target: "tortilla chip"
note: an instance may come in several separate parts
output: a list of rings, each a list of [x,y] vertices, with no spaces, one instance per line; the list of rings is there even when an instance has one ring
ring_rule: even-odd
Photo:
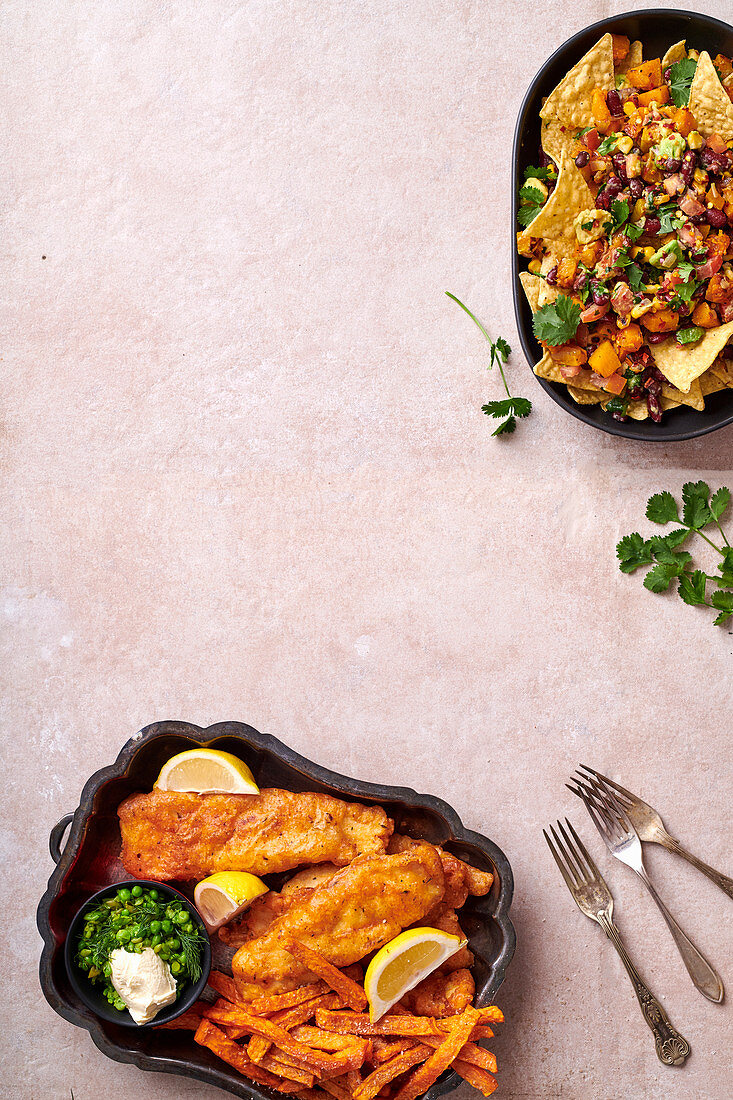
[[[547,351],[534,368],[534,372],[538,377],[565,385],[569,384],[561,372],[560,365],[554,362]],[[611,395],[602,394],[590,380],[591,370],[583,368],[580,373],[572,378],[572,385],[574,389],[581,391],[595,394],[610,399]]]
[[[663,73],[670,66],[686,57],[686,40],[683,39],[670,47],[666,52],[661,63]]]
[[[540,237],[546,241],[551,241],[558,256],[571,255],[575,250],[577,240],[573,223],[576,216],[581,210],[593,208],[595,200],[583,176],[572,160],[563,152],[559,165],[557,182],[554,190],[541,210],[525,230],[526,234],[533,237]]]
[[[675,400],[665,397],[663,394],[660,398],[660,405],[663,411],[668,411],[680,407],[681,403]]]
[[[701,51],[690,91],[689,108],[696,120],[698,131],[707,137],[715,131],[727,142],[733,141],[733,104],[725,91],[710,57],[706,51]]]
[[[637,421],[643,421],[649,417],[648,407],[645,399],[641,399],[634,401],[630,401],[627,407],[626,416]],[[602,402],[604,409],[608,403],[612,399],[612,395],[606,395]]]
[[[562,288],[549,284],[546,279],[547,274],[556,266],[561,258],[560,254],[555,254],[551,252],[544,255],[542,259],[540,273],[543,277],[540,284],[538,302],[540,308],[546,304],[554,302],[563,292]]]
[[[680,346],[673,337],[654,347],[654,358],[656,366],[673,385],[684,393],[689,395],[692,382],[703,374],[712,364],[733,333],[733,321],[707,331],[696,346]]]
[[[728,388],[728,384],[714,374],[712,370],[709,370],[701,376],[699,380],[702,392],[704,397],[719,392]]]
[[[544,152],[559,166],[564,151],[569,159],[574,159],[577,128],[567,125],[556,119],[542,120],[541,131],[541,143]]]
[[[725,360],[719,355],[710,369],[713,374],[726,384],[727,388],[733,388],[733,361],[729,360]]]
[[[637,40],[631,42],[629,52],[626,58],[616,66],[617,73],[625,74],[628,70],[641,64],[643,60],[643,45],[641,41]]]
[[[519,277],[521,284],[533,314],[539,309],[539,295],[541,286],[543,282],[539,275],[536,275],[529,272],[520,272]]]
[[[582,405],[589,405],[598,404],[603,401],[603,397],[600,392],[594,393],[580,389],[567,383],[568,391],[575,402]]]
[[[591,99],[595,87],[610,88],[614,87],[614,70],[612,40],[611,34],[607,32],[566,75],[551,93],[540,111],[541,118],[546,119],[554,118],[580,129],[592,122]]]

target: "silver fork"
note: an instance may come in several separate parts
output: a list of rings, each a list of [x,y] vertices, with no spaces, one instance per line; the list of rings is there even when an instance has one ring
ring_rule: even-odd
[[[581,770],[598,779],[613,789],[617,799],[625,810],[641,841],[656,843],[679,855],[709,878],[730,897],[733,898],[733,878],[721,873],[685,849],[666,829],[659,813],[640,798],[601,773],[585,765],[581,765]]]
[[[601,780],[582,775],[571,777],[576,786],[567,785],[572,792],[581,798],[612,855],[633,869],[644,882],[660,910],[678,947],[684,963],[696,988],[709,1000],[719,1004],[723,999],[724,993],[722,980],[674,919],[649,878],[644,866],[640,840],[625,810],[612,791]]]
[[[552,841],[544,829],[545,838],[565,882],[581,912],[599,924],[616,949],[631,980],[645,1020],[654,1034],[657,1057],[666,1065],[681,1066],[690,1053],[689,1043],[671,1025],[663,1009],[641,978],[629,955],[613,920],[613,898],[607,885],[572,825],[566,817],[567,833],[560,820],[556,824],[562,839],[551,825]]]

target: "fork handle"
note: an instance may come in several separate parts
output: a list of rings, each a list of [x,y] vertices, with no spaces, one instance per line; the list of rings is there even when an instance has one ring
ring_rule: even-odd
[[[669,850],[679,855],[710,879],[731,898],[733,898],[733,878],[725,875],[715,869],[688,851],[673,837],[665,833],[661,842]]]
[[[616,926],[610,918],[604,914],[599,914],[599,923],[617,951],[632,982],[643,1015],[654,1036],[657,1055],[662,1064],[681,1067],[690,1053],[690,1046],[686,1039],[671,1025],[665,1011],[641,978],[627,951]]]
[[[665,905],[643,867],[637,873],[643,880],[661,912],[668,926],[694,985],[707,999],[715,1003],[723,1002],[724,988],[720,977],[678,924]]]

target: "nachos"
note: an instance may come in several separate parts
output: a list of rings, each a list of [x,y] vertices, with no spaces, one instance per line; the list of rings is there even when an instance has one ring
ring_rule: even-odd
[[[568,73],[542,104],[540,164],[526,168],[519,196],[518,249],[529,265],[520,277],[533,313],[533,329],[545,352],[534,371],[541,377],[566,384],[573,399],[582,404],[600,404],[616,419],[662,419],[664,412],[684,404],[702,412],[708,395],[733,387],[733,160],[733,65],[729,58],[688,49],[684,41],[672,44],[663,58],[643,59],[643,45],[620,35],[606,34]]]

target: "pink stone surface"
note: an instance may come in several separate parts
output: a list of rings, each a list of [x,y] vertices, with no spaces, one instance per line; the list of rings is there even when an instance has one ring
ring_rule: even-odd
[[[477,332],[442,292],[451,288],[518,348],[511,303],[509,154],[517,106],[540,62],[571,33],[625,5],[564,0],[546,6],[427,0],[176,3],[6,2],[3,7],[3,358],[0,441],[2,457],[3,839],[5,894],[0,923],[5,953],[0,1092],[13,1100],[166,1100],[220,1095],[206,1086],[107,1062],[87,1036],[54,1015],[39,993],[34,909],[51,868],[45,843],[50,826],[76,804],[87,774],[111,761],[129,735],[154,719],[246,720],[329,768],[439,794],[507,851],[515,870],[518,951],[499,999],[509,1019],[496,1045],[502,1097],[575,1100],[729,1100],[733,1075],[733,1013],[694,992],[664,925],[638,880],[608,856],[563,782],[580,760],[610,771],[659,806],[670,828],[712,863],[731,873],[731,632],[712,628],[709,613],[651,594],[615,568],[614,542],[641,523],[648,494],[699,477],[732,485],[733,428],[682,445],[652,446],[612,439],[571,420],[542,393],[516,350],[509,369],[514,388],[535,400],[535,412],[510,441],[493,440],[479,406],[501,392]],[[625,975],[601,932],[577,912],[543,844],[540,828],[566,812],[582,830],[617,897],[617,917],[640,968],[694,1051],[682,1071],[660,1066]],[[653,849],[647,862],[681,921],[733,988],[733,903],[672,855]],[[719,2],[694,4],[720,16]]]

